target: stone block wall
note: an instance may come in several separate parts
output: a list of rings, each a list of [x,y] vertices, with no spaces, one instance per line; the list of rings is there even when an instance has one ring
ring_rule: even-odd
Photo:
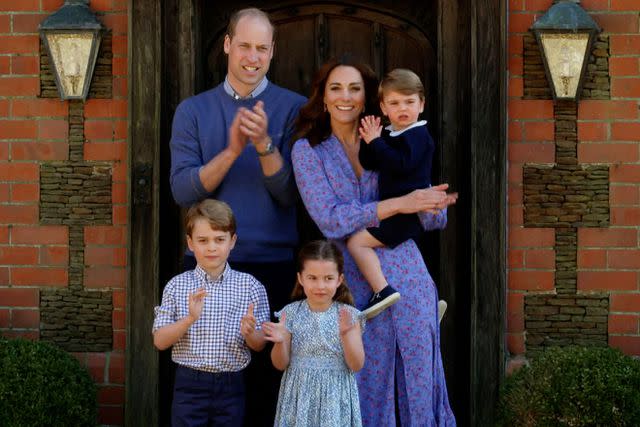
[[[124,0],[91,0],[90,6],[106,28],[88,101],[60,101],[37,31],[38,24],[64,4],[64,0],[0,0],[0,335],[4,337],[21,337],[51,341],[70,352],[86,367],[98,386],[99,412],[98,425],[123,425],[124,411],[125,359],[125,315],[127,271],[128,196],[127,133],[127,72],[128,2]]]
[[[593,47],[581,99],[578,103],[554,103],[542,66],[539,49],[529,27],[552,6],[552,1],[510,0],[508,17],[508,250],[507,341],[511,366],[517,366],[549,345],[610,345],[630,355],[640,355],[640,3],[621,0],[584,0],[579,3],[603,29]]]

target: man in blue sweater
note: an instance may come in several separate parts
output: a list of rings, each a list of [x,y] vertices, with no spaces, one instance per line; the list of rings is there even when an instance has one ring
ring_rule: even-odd
[[[274,50],[274,28],[267,15],[258,9],[251,8],[238,11],[231,17],[224,41],[224,50],[228,57],[227,75],[224,82],[212,89],[187,99],[178,106],[174,117],[171,141],[171,187],[174,198],[179,205],[187,207],[205,198],[213,198],[227,202],[236,216],[238,240],[229,261],[233,269],[251,274],[265,286],[272,311],[280,310],[287,302],[295,280],[294,249],[298,241],[295,210],[296,190],[290,159],[290,140],[293,134],[293,123],[306,98],[268,82],[266,76]],[[256,357],[248,369],[247,382],[247,410],[246,425],[272,425],[280,375],[272,367],[266,351]],[[191,254],[185,254],[184,270],[193,268],[196,262]]]

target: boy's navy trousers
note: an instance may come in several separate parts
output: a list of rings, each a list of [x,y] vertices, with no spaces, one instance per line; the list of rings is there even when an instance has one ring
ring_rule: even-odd
[[[219,426],[237,427],[242,426],[245,408],[245,388],[243,371],[235,372],[212,373],[201,371],[179,365],[176,370],[172,409],[172,427]]]

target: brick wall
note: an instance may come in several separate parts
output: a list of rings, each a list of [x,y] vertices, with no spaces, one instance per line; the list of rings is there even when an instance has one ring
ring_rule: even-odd
[[[536,80],[531,74],[537,67],[527,46],[532,41],[529,28],[552,4],[552,0],[510,0],[508,22],[508,267],[507,342],[514,366],[546,345],[580,343],[614,346],[631,355],[640,355],[640,91],[640,2],[633,0],[582,0],[581,5],[604,30],[598,41],[600,50],[592,52],[590,70],[594,75],[608,67],[608,78],[593,78],[601,86],[583,96],[573,117],[546,96],[533,96],[526,83]],[[573,204],[592,211],[583,213],[588,220],[559,224],[560,218],[572,218],[557,204],[547,204],[558,216],[537,217],[552,222],[547,226],[534,218],[541,201],[549,201],[549,186],[540,186],[539,175],[527,173],[537,168],[578,172],[595,171],[595,189],[587,191],[586,199]],[[573,140],[573,162],[560,161],[556,141]],[[565,186],[551,189],[562,193],[568,191]]]
[[[127,0],[91,0],[90,7],[108,30],[105,47],[110,48],[102,54],[102,82],[86,102],[60,102],[47,89],[47,74],[41,70],[38,24],[63,4],[63,0],[0,0],[0,336],[51,340],[66,348],[86,367],[99,387],[99,424],[122,425],[124,412],[125,354],[125,321],[128,193],[127,184]],[[81,206],[63,218],[56,218],[45,203],[57,196],[50,177],[52,169],[63,170],[68,167],[90,173],[101,170],[106,176],[107,193],[87,195],[107,207],[107,213],[97,217]],[[89,338],[96,343],[75,345],[79,331],[105,330],[107,324],[106,338]],[[106,310],[107,319],[97,326],[91,324],[92,313]],[[74,320],[56,318],[54,313],[68,311]],[[47,304],[53,304],[53,320],[45,318]],[[65,334],[56,331],[66,327]]]

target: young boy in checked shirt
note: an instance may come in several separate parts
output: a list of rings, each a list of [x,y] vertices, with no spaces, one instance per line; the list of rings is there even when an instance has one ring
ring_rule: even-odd
[[[172,426],[215,425],[242,425],[245,405],[245,391],[243,369],[251,362],[250,350],[261,351],[267,342],[259,325],[269,320],[269,306],[265,288],[253,276],[230,269],[227,260],[237,240],[235,219],[229,206],[221,201],[206,199],[189,209],[186,218],[187,242],[197,261],[196,269],[178,275],[170,280],[164,289],[161,305],[155,308],[153,331],[154,344],[160,351],[172,347],[172,360],[177,364],[172,407]]]

